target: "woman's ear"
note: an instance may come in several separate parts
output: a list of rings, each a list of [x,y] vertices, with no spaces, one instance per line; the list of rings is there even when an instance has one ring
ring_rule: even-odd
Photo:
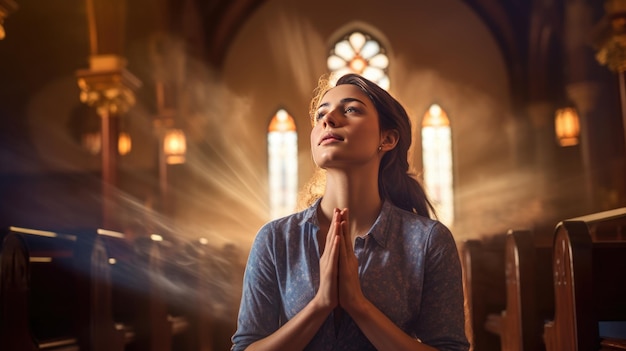
[[[393,129],[389,130],[387,130],[381,133],[381,141],[380,145],[381,151],[389,151],[395,148],[399,140],[399,134],[397,130]]]

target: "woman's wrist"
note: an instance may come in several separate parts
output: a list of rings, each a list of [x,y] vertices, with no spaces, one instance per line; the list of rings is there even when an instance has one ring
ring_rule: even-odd
[[[331,311],[336,307],[336,303],[334,303],[330,300],[328,298],[322,297],[318,294],[312,299],[310,303],[313,310],[321,313],[330,314]]]
[[[368,315],[368,309],[371,305],[370,301],[366,299],[362,294],[358,298],[354,298],[350,299],[347,303],[342,303],[342,308],[355,320],[361,317],[364,317]]]

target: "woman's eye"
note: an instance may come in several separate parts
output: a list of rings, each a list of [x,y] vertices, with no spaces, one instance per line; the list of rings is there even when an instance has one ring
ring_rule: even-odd
[[[316,120],[319,120],[323,118],[324,117],[324,113],[322,112],[318,112],[316,116]]]
[[[349,113],[358,112],[358,111],[359,110],[354,107],[348,107],[345,109],[345,113]]]

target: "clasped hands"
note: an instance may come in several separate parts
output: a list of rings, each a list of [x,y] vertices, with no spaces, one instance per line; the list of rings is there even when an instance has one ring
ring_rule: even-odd
[[[364,298],[360,285],[358,269],[358,262],[354,253],[352,239],[349,228],[348,209],[339,210],[335,207],[327,235],[323,252],[320,261],[320,285],[316,297],[322,306],[331,310],[338,306],[342,308],[349,314],[355,309]]]

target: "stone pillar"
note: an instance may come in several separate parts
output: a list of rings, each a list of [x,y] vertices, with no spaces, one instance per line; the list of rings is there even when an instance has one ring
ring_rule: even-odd
[[[596,180],[594,176],[594,169],[601,168],[595,166],[596,158],[594,147],[596,142],[593,138],[593,120],[597,113],[598,87],[595,76],[597,67],[594,57],[593,49],[589,44],[588,39],[593,30],[593,7],[589,0],[571,0],[566,2],[565,7],[564,36],[564,46],[565,62],[567,69],[565,73],[565,90],[569,99],[574,103],[579,113],[581,132],[580,144],[585,192],[585,203],[580,206],[581,211],[589,212],[597,210],[597,202],[595,198],[596,188]]]
[[[551,185],[553,179],[555,156],[555,139],[552,126],[554,122],[554,115],[555,107],[553,102],[549,101],[538,101],[528,104],[528,115],[530,119],[532,127],[532,133],[534,137],[534,152],[533,157],[535,161],[535,167],[536,180],[538,185],[535,190],[538,192],[537,196],[545,205],[547,197],[554,196],[552,193],[554,189]]]
[[[583,169],[585,191],[589,206],[584,209],[586,212],[595,211],[597,202],[596,195],[596,182],[595,169],[599,169],[602,165],[598,165],[595,156],[594,146],[602,142],[598,137],[597,133],[594,133],[593,118],[597,103],[600,90],[599,84],[590,81],[567,84],[565,89],[568,97],[575,105],[578,111],[580,121],[580,146]]]

